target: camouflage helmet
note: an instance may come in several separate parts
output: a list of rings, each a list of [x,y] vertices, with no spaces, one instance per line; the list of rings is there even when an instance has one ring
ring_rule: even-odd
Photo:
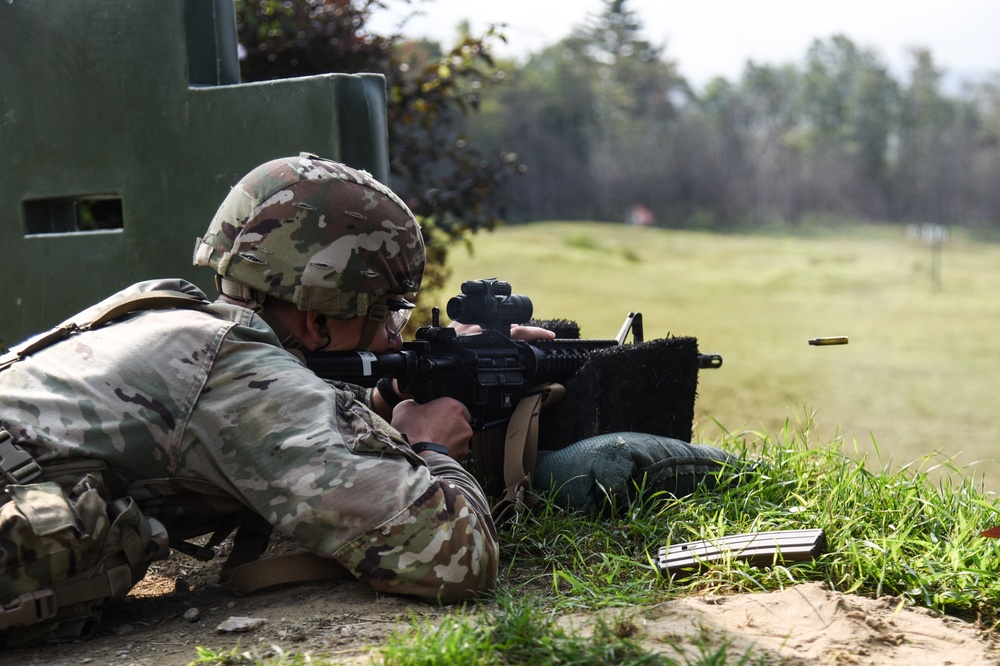
[[[239,181],[220,206],[203,238],[197,239],[193,263],[215,269],[220,291],[252,303],[268,296],[295,304],[301,310],[314,310],[340,320],[369,315],[376,304],[384,305],[388,294],[406,295],[419,289],[425,262],[425,251],[419,227],[408,207],[387,187],[365,172],[303,152],[299,156],[276,159],[257,167]]]

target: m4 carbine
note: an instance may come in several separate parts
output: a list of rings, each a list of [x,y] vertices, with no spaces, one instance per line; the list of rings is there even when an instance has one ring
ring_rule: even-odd
[[[530,322],[533,306],[528,296],[512,294],[509,283],[492,278],[462,283],[462,294],[449,300],[447,310],[450,319],[459,323],[479,325],[482,332],[460,336],[456,329],[439,325],[439,310],[434,308],[431,326],[418,329],[413,341],[405,342],[401,351],[381,353],[361,352],[315,352],[305,354],[307,365],[320,377],[371,387],[382,377],[396,378],[400,391],[421,403],[441,397],[451,397],[461,402],[471,411],[473,428],[481,430],[509,421],[520,399],[535,387],[553,382],[564,382],[579,370],[594,351],[625,344],[630,332],[633,342],[642,342],[641,313],[629,313],[616,339],[564,339],[526,341],[511,339],[510,325]],[[699,355],[699,367],[712,368],[721,366],[721,356],[710,354]]]

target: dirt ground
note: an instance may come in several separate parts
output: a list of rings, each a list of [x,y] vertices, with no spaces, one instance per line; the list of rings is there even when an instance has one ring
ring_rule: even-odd
[[[408,627],[413,613],[432,621],[448,611],[411,600],[379,594],[354,580],[303,584],[236,597],[216,582],[218,564],[204,565],[177,554],[158,564],[127,599],[105,613],[99,634],[87,641],[41,648],[23,648],[0,653],[3,663],[46,666],[105,665],[187,665],[197,657],[197,645],[225,651],[235,647],[266,657],[277,654],[277,650],[328,658],[337,663],[363,664],[373,662],[371,648],[385,641],[394,630]],[[707,637],[715,644],[729,643],[733,663],[747,650],[757,659],[776,664],[817,664],[1000,665],[1000,636],[975,625],[919,608],[906,607],[896,598],[871,599],[831,592],[820,584],[806,584],[771,593],[688,598],[628,611],[628,620],[646,649],[676,656],[672,644],[691,645],[691,637]],[[568,626],[585,631],[594,617],[574,615],[561,618]],[[242,629],[225,631],[219,627],[235,618],[247,625]],[[690,646],[687,658],[698,654]]]

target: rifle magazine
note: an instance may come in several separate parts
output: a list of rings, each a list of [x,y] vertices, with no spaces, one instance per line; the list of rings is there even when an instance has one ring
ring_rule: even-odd
[[[747,562],[755,567],[765,567],[786,562],[808,561],[814,559],[826,550],[826,537],[823,529],[802,529],[742,534],[716,539],[682,543],[660,548],[657,563],[661,574],[668,577],[681,578],[704,570],[714,563],[730,559]]]

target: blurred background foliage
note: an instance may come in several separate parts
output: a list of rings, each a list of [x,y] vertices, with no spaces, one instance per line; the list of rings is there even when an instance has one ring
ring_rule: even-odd
[[[665,47],[644,39],[642,22],[624,0],[605,0],[604,8],[560,40],[517,62],[496,60],[490,51],[503,37],[501,25],[477,36],[458,25],[453,46],[372,33],[366,26],[372,14],[394,5],[433,13],[433,3],[416,0],[236,0],[243,80],[252,81],[329,72],[381,72],[387,79],[391,183],[423,222],[430,250],[426,290],[432,292],[447,280],[448,251],[477,231],[500,224],[542,220],[604,220],[701,230],[796,229],[849,223],[961,225],[979,236],[1000,236],[1000,73],[976,82],[952,83],[927,49],[913,48],[908,71],[897,76],[876,51],[839,34],[814,41],[799,63],[774,64],[747,62],[739,80],[715,79],[695,91]]]

